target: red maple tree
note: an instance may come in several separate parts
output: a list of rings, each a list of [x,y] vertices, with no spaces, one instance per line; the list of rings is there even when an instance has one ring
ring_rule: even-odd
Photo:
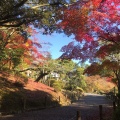
[[[72,52],[75,53],[74,51],[77,53],[83,53],[83,50],[85,54],[79,55],[81,59],[90,58],[90,57],[91,50],[94,49],[94,53],[98,50],[101,45],[101,41],[103,42],[107,42],[106,44],[112,43],[113,44],[119,45],[120,33],[120,12],[119,14],[120,8],[120,4],[119,0],[91,0],[91,1],[84,3],[86,2],[78,2],[79,4],[72,6],[69,7],[69,9],[65,10],[65,12],[61,23],[59,23],[60,29],[62,29],[67,35],[71,35],[72,33],[75,37],[75,41],[76,39],[81,44],[79,48],[79,49],[75,49],[79,46],[78,45],[74,45],[73,44],[72,49],[67,55],[69,58],[73,58],[77,55],[70,56],[68,56],[72,54]],[[66,46],[64,47],[62,48],[62,52],[66,53],[67,48],[70,49],[70,48]],[[89,57],[87,57],[86,53],[88,53],[89,55]],[[63,54],[62,57],[65,55],[66,57],[66,54]],[[91,57],[93,57],[93,54],[91,54],[92,55]]]
[[[112,70],[117,79],[118,88],[120,93],[120,80],[119,61],[120,59],[116,56],[119,56],[120,50],[120,1],[118,0],[90,0],[92,1],[84,2],[77,2],[80,4],[75,4],[74,6],[70,6],[65,12],[63,19],[59,24],[61,29],[69,36],[73,34],[78,42],[79,43],[73,42],[63,47],[61,50],[63,53],[61,57],[59,58],[66,59],[78,59],[82,61],[83,62],[88,61],[94,63],[85,71],[88,73],[93,73],[95,74],[100,72],[100,70],[104,70],[102,67]]]

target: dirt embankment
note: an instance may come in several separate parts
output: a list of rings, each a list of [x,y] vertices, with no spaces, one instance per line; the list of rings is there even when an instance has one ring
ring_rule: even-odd
[[[37,108],[49,107],[55,105],[65,105],[70,103],[70,100],[65,97],[61,92],[57,92],[54,90],[55,89],[44,84],[35,82],[31,79],[26,80],[26,79],[16,76],[11,75],[7,73],[1,73],[0,76],[0,107],[1,105],[0,111],[4,112],[8,113],[7,112],[13,113],[16,111],[21,111],[26,109]]]

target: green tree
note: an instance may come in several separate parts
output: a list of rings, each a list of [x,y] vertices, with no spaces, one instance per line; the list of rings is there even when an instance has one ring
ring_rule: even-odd
[[[52,33],[52,30],[54,30],[54,24],[60,20],[61,18],[57,16],[61,14],[64,8],[64,7],[68,7],[68,5],[76,1],[66,0],[34,0],[36,1],[30,0],[13,0],[5,1],[7,0],[3,0],[1,1],[0,2],[0,17],[1,15],[0,22],[0,26],[9,27],[20,27],[22,25],[31,25],[31,24],[35,26],[36,27],[40,28],[44,28],[46,33],[49,29]]]
[[[78,68],[72,70],[69,74],[69,79],[70,77],[68,84],[68,86],[67,87],[71,90],[76,90],[77,86],[78,87],[85,89],[86,85],[84,78],[83,71],[84,73],[84,69],[80,67],[76,67]]]

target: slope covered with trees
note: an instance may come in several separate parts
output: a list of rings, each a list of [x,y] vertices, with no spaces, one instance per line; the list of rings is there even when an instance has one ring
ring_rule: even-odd
[[[115,79],[119,90],[120,90],[119,69],[119,48],[120,28],[120,16],[119,11],[120,13],[120,7],[119,9],[120,4],[119,0],[103,0],[105,1],[99,0],[91,0],[93,1],[88,1],[85,3],[81,2],[80,1],[78,5],[72,6],[71,5],[70,9],[65,11],[65,15],[62,22],[60,24],[62,30],[68,35],[69,35],[73,34],[78,42],[78,43],[71,42],[71,43],[63,47],[61,50],[64,54],[60,58],[67,59],[78,59],[82,62],[88,61],[92,63],[91,68],[92,68],[90,72],[94,74],[95,71],[97,74],[101,74],[107,76],[107,75],[111,76]],[[102,69],[97,69],[96,66],[97,68],[100,64],[101,68]],[[109,70],[109,73],[105,73],[108,72]]]

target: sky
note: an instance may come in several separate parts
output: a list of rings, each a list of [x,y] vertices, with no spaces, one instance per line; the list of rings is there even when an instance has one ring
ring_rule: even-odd
[[[39,33],[37,36],[37,38],[40,42],[41,44],[41,40],[43,42],[48,42],[52,44],[52,45],[47,46],[47,45],[46,43],[44,47],[43,45],[43,49],[45,49],[45,52],[47,50],[51,53],[52,57],[52,59],[56,59],[60,57],[62,55],[62,51],[61,53],[60,50],[64,45],[69,45],[67,44],[73,41],[75,41],[74,36],[72,36],[68,37],[68,36],[62,33],[58,34],[59,33],[55,33],[51,35],[43,35]],[[72,61],[78,64],[81,64],[80,61],[81,60],[74,60]],[[88,64],[91,64],[87,61],[87,62],[84,63],[90,65]]]
[[[50,51],[51,54],[53,59],[56,59],[62,55],[62,51],[61,53],[60,50],[63,46],[68,44],[68,43],[73,41],[74,39],[73,38],[75,37],[72,36],[68,37],[64,34],[62,32],[61,34],[55,33],[51,35],[43,35],[39,33],[38,35],[37,33],[37,37],[41,43],[41,40],[43,42],[47,42],[51,43],[51,45],[47,45],[47,44],[43,46],[43,49]]]

